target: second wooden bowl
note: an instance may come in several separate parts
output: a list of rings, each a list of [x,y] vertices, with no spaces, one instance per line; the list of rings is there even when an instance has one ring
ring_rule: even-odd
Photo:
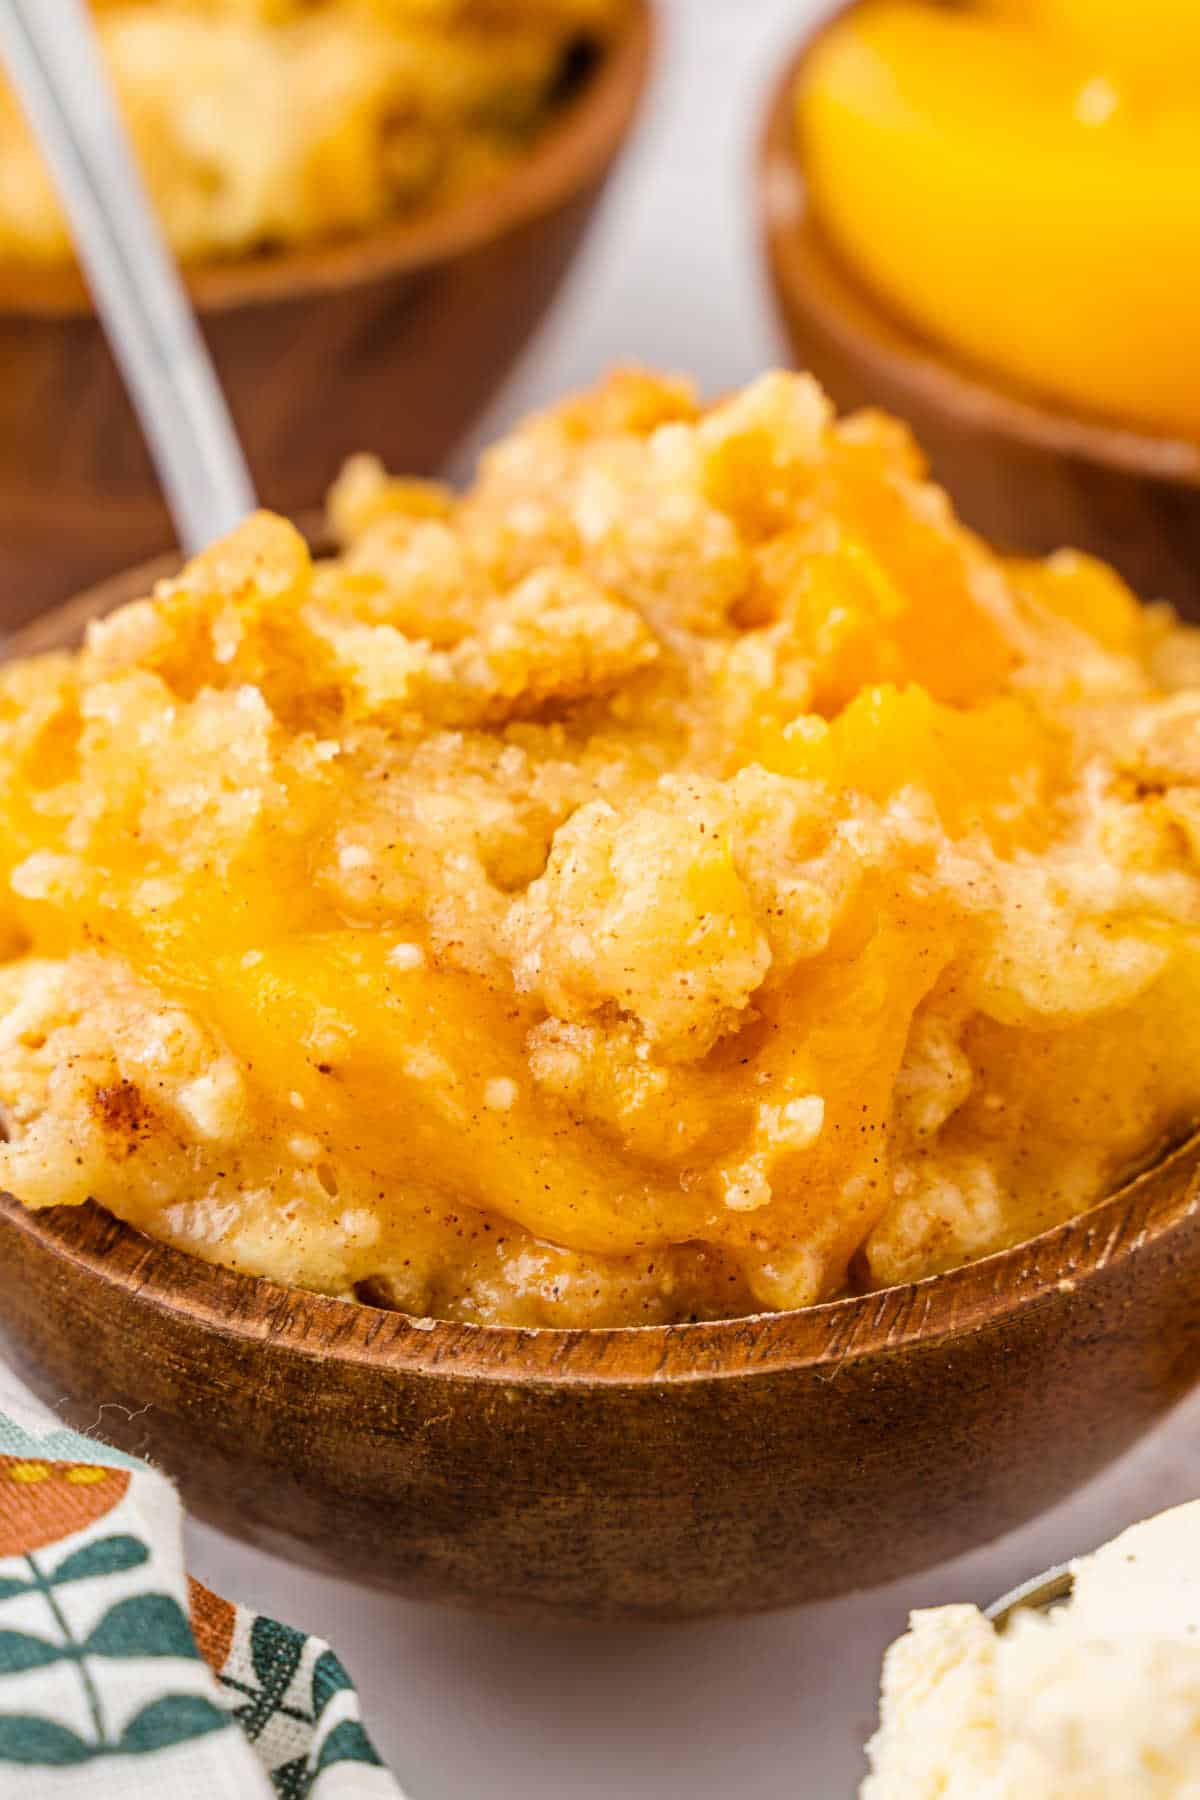
[[[1169,598],[1187,616],[1200,620],[1200,444],[1074,414],[971,369],[889,313],[844,265],[813,215],[797,144],[795,100],[798,82],[828,19],[785,66],[769,105],[760,154],[759,195],[767,258],[780,311],[798,362],[817,376],[841,410],[877,405],[909,421],[929,460],[933,477],[949,491],[961,516],[1000,549],[1040,556],[1064,546],[1087,550],[1112,564],[1144,599]]]
[[[407,473],[433,472],[481,408],[544,313],[565,272],[636,113],[650,64],[651,0],[637,0],[631,23],[533,149],[499,184],[447,210],[392,224],[363,238],[196,269],[188,283],[265,503],[292,514],[318,505],[345,456],[366,448]],[[0,269],[0,629],[10,627],[84,586],[171,546],[174,537],[137,423],[84,286],[76,273],[43,275]]]

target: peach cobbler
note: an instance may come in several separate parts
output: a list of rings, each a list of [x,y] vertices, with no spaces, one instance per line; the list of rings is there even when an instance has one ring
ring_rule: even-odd
[[[487,185],[514,165],[629,17],[630,0],[92,0],[110,74],[145,177],[173,247],[186,260],[220,258],[362,232],[418,208],[446,204]],[[72,241],[51,181],[14,97],[0,80],[0,264],[56,266],[70,261]]]
[[[686,383],[631,372],[526,424],[491,452],[465,495],[351,463],[331,499],[340,555],[316,562],[290,524],[262,514],[144,598],[91,627],[83,650],[14,663],[0,673],[1,1183],[31,1207],[94,1199],[151,1235],[244,1271],[431,1316],[540,1325],[641,1324],[782,1308],[937,1272],[1023,1238],[1090,1205],[1197,1121],[1200,1090],[1200,639],[1081,555],[1006,564],[957,523],[900,425],[871,413],[837,421],[809,378],[775,374],[706,411]]]

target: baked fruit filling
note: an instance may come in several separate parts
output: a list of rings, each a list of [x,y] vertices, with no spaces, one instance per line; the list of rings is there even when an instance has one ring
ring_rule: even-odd
[[[31,1207],[95,1200],[153,1236],[256,1275],[453,1319],[538,1325],[642,1324],[805,1305],[838,1293],[930,1275],[1018,1240],[1086,1207],[1194,1124],[1200,1101],[1200,640],[1083,556],[1006,564],[957,524],[902,427],[876,414],[837,421],[810,379],[776,374],[706,411],[684,382],[629,372],[525,425],[490,452],[465,495],[351,463],[330,501],[341,553],[316,562],[290,524],[262,514],[143,599],[91,627],[83,650],[8,665],[0,674],[0,1182]]]
[[[91,0],[108,70],[149,191],[174,250],[188,262],[233,258],[371,232],[386,223],[478,194],[517,166],[633,16],[631,0]],[[0,76],[0,266],[53,268],[71,263],[73,242],[52,181],[14,94]]]

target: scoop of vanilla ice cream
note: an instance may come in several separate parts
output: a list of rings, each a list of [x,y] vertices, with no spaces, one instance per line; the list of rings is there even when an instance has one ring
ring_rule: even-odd
[[[913,1614],[908,1633],[889,1649],[884,1664],[880,1728],[868,1747],[871,1772],[861,1787],[860,1800],[1200,1800],[1200,1503],[1190,1503],[1135,1526],[1075,1566],[1072,1599],[1047,1615],[1022,1611],[1000,1635],[973,1605],[954,1605]]]

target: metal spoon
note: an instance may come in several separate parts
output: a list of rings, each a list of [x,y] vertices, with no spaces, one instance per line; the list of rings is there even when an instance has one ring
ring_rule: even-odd
[[[984,1611],[986,1616],[998,1632],[1003,1632],[1015,1614],[1022,1610],[1049,1611],[1070,1597],[1075,1579],[1069,1565],[1060,1565],[1025,1582],[998,1600]]]
[[[256,505],[252,481],[214,369],[183,284],[137,170],[111,90],[92,20],[83,0],[0,0],[0,54],[58,187],[81,264],[139,418],[184,550],[193,553],[238,524]]]

